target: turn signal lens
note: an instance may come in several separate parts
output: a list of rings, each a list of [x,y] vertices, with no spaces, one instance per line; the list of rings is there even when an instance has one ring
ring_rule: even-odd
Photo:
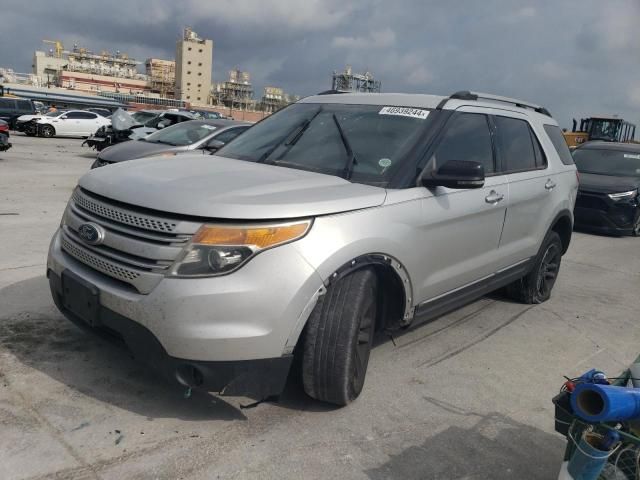
[[[262,249],[274,246],[294,240],[303,236],[307,231],[310,225],[309,221],[292,224],[261,227],[254,227],[244,228],[221,226],[206,226],[201,227],[192,239],[192,243],[196,244],[211,245],[221,245],[252,246]]]
[[[311,226],[311,220],[294,223],[246,227],[204,225],[198,230],[179,258],[170,270],[169,275],[183,277],[203,277],[219,275],[229,273],[239,268],[262,250],[295,240],[305,235]]]

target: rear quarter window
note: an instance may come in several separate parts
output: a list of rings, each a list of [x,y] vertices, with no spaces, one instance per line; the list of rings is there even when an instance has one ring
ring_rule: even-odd
[[[4,110],[15,110],[16,108],[16,101],[12,99],[4,99],[0,98],[0,108]]]
[[[18,100],[17,103],[17,108],[21,111],[28,111],[30,112],[34,110],[34,109],[30,101],[26,100]]]
[[[567,144],[562,132],[558,126],[545,124],[544,129],[555,148],[563,164],[568,165],[574,164],[573,158]]]

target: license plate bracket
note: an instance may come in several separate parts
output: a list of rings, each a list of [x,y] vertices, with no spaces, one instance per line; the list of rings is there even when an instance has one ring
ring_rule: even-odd
[[[61,274],[62,286],[62,302],[64,307],[91,326],[97,326],[99,323],[99,312],[100,308],[99,295],[99,291],[97,287],[76,275],[72,272],[65,270]]]

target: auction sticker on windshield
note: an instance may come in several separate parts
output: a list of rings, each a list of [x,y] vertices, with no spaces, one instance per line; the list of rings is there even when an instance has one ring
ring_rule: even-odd
[[[403,116],[421,119],[426,119],[430,111],[421,109],[406,107],[394,107],[388,106],[382,108],[379,112],[380,115],[392,115]]]

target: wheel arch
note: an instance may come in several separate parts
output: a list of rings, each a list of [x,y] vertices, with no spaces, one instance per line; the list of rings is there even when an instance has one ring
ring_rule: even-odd
[[[573,218],[571,212],[567,210],[563,210],[557,214],[548,230],[557,232],[561,239],[563,248],[562,252],[563,256],[567,251],[569,247],[573,230]]]
[[[399,327],[409,324],[413,316],[413,302],[411,281],[407,269],[396,257],[383,253],[368,253],[356,257],[345,263],[331,274],[324,282],[327,288],[333,283],[359,269],[370,267],[374,269],[378,282],[378,291],[383,293],[379,298],[379,314],[376,329],[390,329]]]

